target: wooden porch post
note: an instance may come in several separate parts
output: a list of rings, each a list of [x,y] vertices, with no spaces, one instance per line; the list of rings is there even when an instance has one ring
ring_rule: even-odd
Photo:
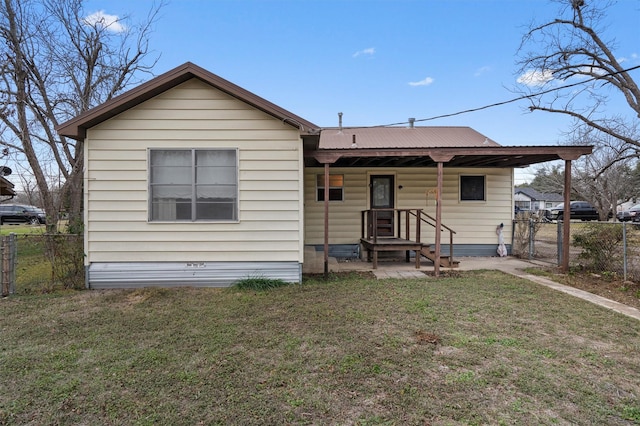
[[[436,213],[435,236],[434,268],[434,273],[435,277],[440,277],[441,246],[442,220],[442,201],[443,179],[443,171],[444,163],[453,160],[454,155],[446,153],[431,152],[429,155],[433,161],[437,163]]]
[[[436,205],[436,214],[435,237],[434,269],[434,273],[435,277],[439,277],[440,271],[441,243],[441,229],[442,225],[441,214],[442,209],[441,202],[442,198],[443,176],[443,162],[437,162],[437,182]]]
[[[566,273],[569,269],[570,229],[570,221],[571,217],[570,213],[571,179],[571,160],[565,160],[565,169],[564,192],[564,201],[563,224],[563,229],[562,260],[561,271]]]
[[[329,269],[329,219],[329,175],[329,164],[325,162],[324,167],[324,279],[328,281]]]

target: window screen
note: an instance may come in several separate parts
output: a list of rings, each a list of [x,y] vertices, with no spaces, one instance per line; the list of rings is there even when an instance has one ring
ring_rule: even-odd
[[[485,188],[485,176],[460,176],[460,201],[486,201]]]
[[[237,149],[152,149],[149,154],[150,172],[150,221],[235,221],[238,217],[238,180]]]

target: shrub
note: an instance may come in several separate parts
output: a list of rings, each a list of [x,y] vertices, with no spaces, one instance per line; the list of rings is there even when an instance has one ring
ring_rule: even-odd
[[[621,243],[623,239],[623,232],[622,225],[618,224],[590,224],[585,226],[581,232],[574,234],[573,239],[574,244],[583,249],[579,256],[588,263],[584,266],[588,269],[600,272],[607,271],[611,271],[611,266],[619,261],[622,253],[621,248]]]

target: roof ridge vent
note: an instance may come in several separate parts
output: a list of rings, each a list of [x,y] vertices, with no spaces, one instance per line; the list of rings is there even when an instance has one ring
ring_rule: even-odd
[[[409,126],[410,128],[414,128],[414,124],[416,119],[414,118],[408,118]]]

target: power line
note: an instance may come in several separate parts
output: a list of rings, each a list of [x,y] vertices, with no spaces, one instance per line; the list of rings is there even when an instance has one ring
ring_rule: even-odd
[[[522,96],[512,99],[479,107],[441,115],[421,119],[417,119],[413,122],[423,122],[465,114],[508,104],[523,100],[532,98],[556,91],[581,85],[610,76],[639,69],[640,65],[620,71],[614,72],[600,76],[591,78],[587,80],[575,83],[565,85],[532,94]],[[401,122],[384,125],[366,126],[364,127],[390,127],[408,124],[410,122]]]

